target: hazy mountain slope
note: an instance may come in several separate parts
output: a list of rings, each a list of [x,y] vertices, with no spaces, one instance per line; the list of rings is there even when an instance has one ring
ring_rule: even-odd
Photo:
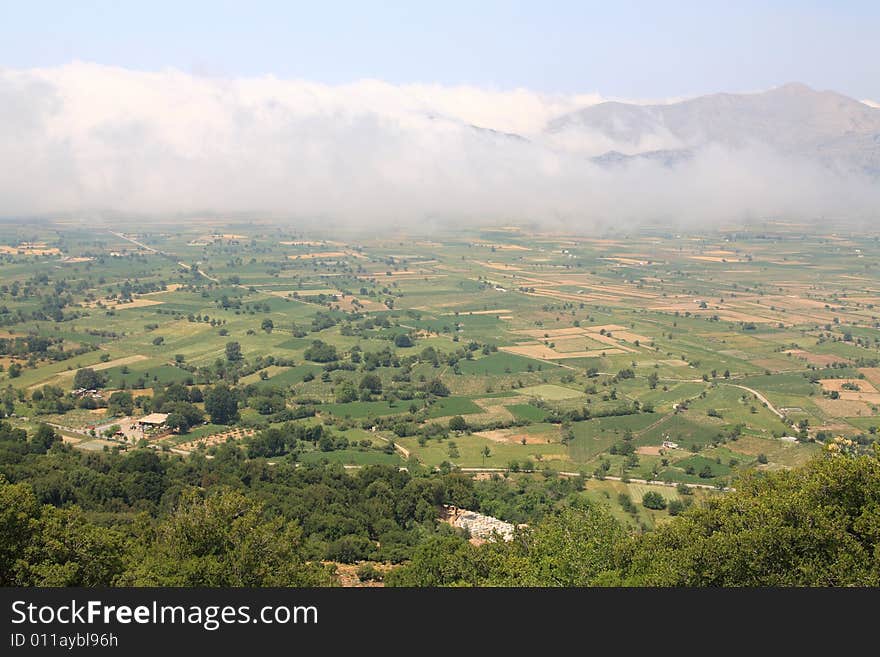
[[[635,105],[617,102],[600,103],[554,119],[546,126],[545,135],[556,146],[596,144],[597,155],[608,150],[616,150],[628,155],[637,155],[660,150],[673,151],[694,149],[710,145],[741,148],[757,145],[767,146],[784,154],[804,156],[875,171],[880,160],[880,110],[835,92],[814,90],[796,82],[759,94],[713,94],[666,105]],[[610,142],[615,148],[605,148]]]

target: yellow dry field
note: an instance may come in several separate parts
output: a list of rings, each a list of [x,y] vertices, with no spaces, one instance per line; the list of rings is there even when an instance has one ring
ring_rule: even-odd
[[[613,337],[618,338],[624,340],[628,342],[633,342],[637,341],[642,342],[650,342],[651,339],[645,336],[637,334],[627,331],[618,331],[613,333]]]
[[[793,356],[810,364],[821,366],[830,365],[837,362],[850,363],[848,359],[837,356],[825,354],[814,354],[804,350],[798,349],[791,349],[783,353],[789,353]],[[880,381],[880,368],[876,368],[878,373],[878,381]],[[870,380],[872,378],[866,374]]]
[[[720,319],[727,321],[753,323],[775,323],[781,320],[775,318],[762,316],[749,313],[724,309],[711,310],[701,310],[699,314],[714,315],[718,315]],[[800,321],[799,318],[789,316],[785,318],[790,323],[796,321]]]
[[[117,366],[126,365],[146,360],[147,356],[136,354],[129,356],[123,357],[99,363],[89,366],[92,370],[99,371],[109,369]],[[47,384],[55,385],[56,383],[70,379],[74,377],[76,370],[66,370],[53,376],[50,380],[29,386],[29,390],[41,387]]]
[[[125,391],[128,392],[132,395],[133,398],[142,397],[153,397],[153,388],[144,388],[142,389],[130,389]],[[109,389],[104,391],[105,396],[109,398],[109,396],[118,391],[123,391],[121,390],[117,390]]]
[[[258,383],[260,380],[260,372],[265,371],[269,378],[289,369],[286,367],[273,365],[264,369],[241,378],[240,382],[244,384]]]
[[[511,347],[500,347],[499,350],[531,358],[547,360],[552,360],[574,358],[582,358],[601,357],[605,355],[625,353],[622,348],[613,348],[560,353],[542,344],[534,343],[536,344],[519,345]]]
[[[483,413],[469,415],[469,418],[484,418],[488,421],[498,420],[511,421],[515,419],[511,412],[505,407],[511,403],[510,398],[499,399],[495,398],[477,399],[473,401],[483,409]]]
[[[498,309],[496,310],[490,310],[468,311],[459,311],[458,315],[490,315],[507,314],[513,312],[508,309]],[[443,313],[446,315],[453,315],[457,313]]]
[[[880,367],[866,367],[864,368],[859,368],[859,372],[865,375],[866,379],[872,383],[880,386]]]
[[[353,297],[347,297],[336,302],[343,308],[348,307],[352,309],[359,307],[361,310],[368,311],[386,311],[387,307],[381,302],[369,299]]]
[[[508,271],[519,271],[520,268],[509,264],[478,261],[474,261],[475,263],[488,268],[497,270]]]
[[[125,303],[120,303],[119,300],[104,299],[100,300],[103,307],[107,309],[119,310],[139,308],[162,304],[164,302],[153,299],[139,297]],[[99,307],[97,302],[86,304],[86,307],[94,308]]]
[[[689,258],[694,260],[706,262],[722,262],[726,263],[735,262],[745,262],[745,260],[732,256],[725,257],[717,256],[693,255],[695,256],[689,256]]]
[[[867,393],[852,391],[845,391],[840,393],[840,398],[844,400],[862,401],[874,405],[880,404],[880,393]]]
[[[665,303],[661,305],[651,306],[649,310],[668,312],[695,312],[698,310],[697,303],[691,299],[689,300],[680,300],[670,303]]]
[[[286,246],[306,246],[325,247],[325,248],[329,245],[339,245],[335,242],[325,242],[317,241],[304,240],[300,241],[283,241],[278,244]]]
[[[534,292],[526,293],[531,296],[543,297],[565,301],[588,302],[619,302],[621,298],[614,296],[595,294],[577,294],[565,293],[546,289],[536,288]]]
[[[604,257],[600,260],[606,260],[616,262],[620,264],[643,266],[648,264],[648,261],[635,259],[626,257]]]
[[[445,274],[438,274],[430,270],[399,270],[397,271],[390,271],[391,277],[414,277],[428,279],[434,279],[448,276]],[[384,270],[369,272],[369,275],[377,278],[388,277],[389,271]]]
[[[609,239],[593,238],[582,238],[582,242],[592,244],[603,246],[620,246],[623,244],[618,240]]]
[[[229,240],[238,240],[247,239],[247,236],[238,234],[228,233],[221,234],[217,233],[207,235],[203,235],[199,238],[192,241],[208,241],[208,242],[222,239]]]
[[[871,407],[866,401],[848,400],[842,399],[834,400],[818,397],[812,400],[814,404],[827,414],[833,417],[847,417],[872,416],[872,411]]]
[[[487,248],[494,248],[498,250],[530,251],[530,248],[518,245],[510,244],[497,244],[481,242],[477,241],[476,244],[482,247]]]
[[[589,336],[592,340],[615,347],[623,351],[630,352],[634,352],[634,349],[621,345],[615,337],[610,337],[607,335],[603,335],[596,333],[590,333]]]
[[[598,333],[604,330],[605,332],[626,331],[626,327],[620,325],[612,324],[608,324],[606,325],[597,325],[583,328],[585,331]]]
[[[61,251],[55,247],[49,247],[33,245],[26,246],[22,245],[14,247],[6,245],[2,245],[0,248],[0,253],[10,255],[18,255],[35,256],[48,255],[60,255]]]
[[[613,285],[608,284],[596,285],[585,284],[581,286],[594,292],[593,293],[611,298],[616,298],[620,296],[631,297],[639,299],[654,299],[658,298],[658,294],[650,291],[638,290],[635,286]]]
[[[878,393],[877,389],[868,381],[863,379],[821,379],[819,382],[825,391],[851,392]],[[859,386],[860,391],[849,391],[843,387],[848,384]]]
[[[640,455],[659,456],[662,452],[662,446],[641,446],[636,449],[636,453]]]
[[[544,359],[553,359],[571,356],[563,356],[547,346],[539,343],[525,344],[510,347],[500,347],[499,350],[531,358]]]
[[[579,327],[566,328],[549,330],[537,329],[527,329],[515,331],[516,333],[540,339],[553,339],[568,338],[574,336],[587,336],[587,330]]]
[[[147,296],[165,294],[170,292],[174,292],[182,287],[182,285],[178,283],[172,283],[167,285],[165,290],[161,290],[154,292],[146,293],[141,296]]]
[[[770,296],[764,298],[761,305],[773,305],[777,307],[784,307],[789,310],[814,311],[812,310],[826,311],[825,302],[797,296]]]
[[[570,338],[558,339],[553,342],[555,351],[566,354],[572,352],[598,350],[602,350],[602,344],[583,336],[579,336],[574,338]]]
[[[524,439],[525,444],[546,444],[551,441],[544,435],[533,435],[514,429],[501,429],[478,432],[473,434],[499,443],[516,444],[522,444]]]
[[[301,254],[289,255],[288,258],[294,260],[302,260],[328,258],[339,258],[348,256],[344,251],[327,251],[325,252],[321,252],[305,254]]]
[[[283,291],[284,296],[291,294],[295,294],[300,297],[309,297],[322,295],[331,296],[340,295],[341,293],[335,289],[326,288],[324,289],[301,289],[297,290]]]

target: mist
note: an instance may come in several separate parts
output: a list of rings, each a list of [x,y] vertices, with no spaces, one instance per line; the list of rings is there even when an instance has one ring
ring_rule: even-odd
[[[175,70],[140,72],[83,63],[54,68],[0,71],[0,216],[185,216],[243,214],[262,220],[335,222],[348,227],[453,225],[460,223],[529,222],[576,231],[661,221],[671,225],[713,225],[733,221],[776,218],[810,221],[877,219],[880,185],[870,176],[781,153],[758,141],[734,148],[709,144],[675,167],[644,159],[613,167],[600,167],[591,158],[611,150],[627,151],[631,144],[617,144],[606,135],[583,133],[550,134],[544,128],[555,118],[605,100],[599,94],[547,95],[522,89],[500,90],[432,85],[394,85],[373,79],[337,86],[269,77],[226,79],[195,76]],[[675,140],[665,137],[653,147],[676,148]]]

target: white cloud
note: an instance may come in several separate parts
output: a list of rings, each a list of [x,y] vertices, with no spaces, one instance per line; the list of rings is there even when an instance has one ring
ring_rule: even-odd
[[[231,79],[196,77],[178,71],[138,72],[83,63],[48,69],[0,70],[0,211],[0,215],[109,212],[142,214],[246,212],[283,218],[326,217],[352,223],[368,221],[411,222],[470,220],[542,220],[578,226],[635,220],[702,221],[790,213],[817,216],[832,213],[857,214],[877,203],[871,188],[809,165],[792,163],[758,147],[734,153],[710,149],[673,171],[648,162],[609,172],[593,165],[584,153],[598,153],[616,146],[605,138],[559,144],[541,134],[550,119],[603,100],[597,95],[546,95],[520,89],[511,91],[432,85],[393,85],[374,79],[336,86],[270,77]],[[518,133],[527,139],[515,139],[499,133]]]

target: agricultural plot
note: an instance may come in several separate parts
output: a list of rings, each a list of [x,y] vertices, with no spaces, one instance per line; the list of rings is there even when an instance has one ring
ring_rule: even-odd
[[[774,225],[760,235],[744,230],[671,237],[660,233],[636,237],[535,235],[477,230],[422,239],[310,234],[256,224],[199,226],[122,234],[112,227],[36,226],[26,233],[0,226],[0,387],[8,391],[7,417],[29,429],[44,420],[73,431],[110,417],[111,396],[134,418],[160,412],[181,423],[162,445],[175,448],[221,434],[248,448],[263,431],[303,432],[320,427],[325,435],[303,433],[290,444],[255,447],[251,451],[354,466],[382,463],[427,467],[502,468],[525,463],[541,468],[709,484],[727,483],[743,469],[789,467],[805,461],[837,434],[853,438],[866,450],[880,427],[880,334],[875,317],[880,287],[871,263],[880,258],[879,243],[851,235],[861,253],[843,245],[828,249],[828,237]],[[206,398],[217,387],[231,390],[233,413],[219,413]]]

